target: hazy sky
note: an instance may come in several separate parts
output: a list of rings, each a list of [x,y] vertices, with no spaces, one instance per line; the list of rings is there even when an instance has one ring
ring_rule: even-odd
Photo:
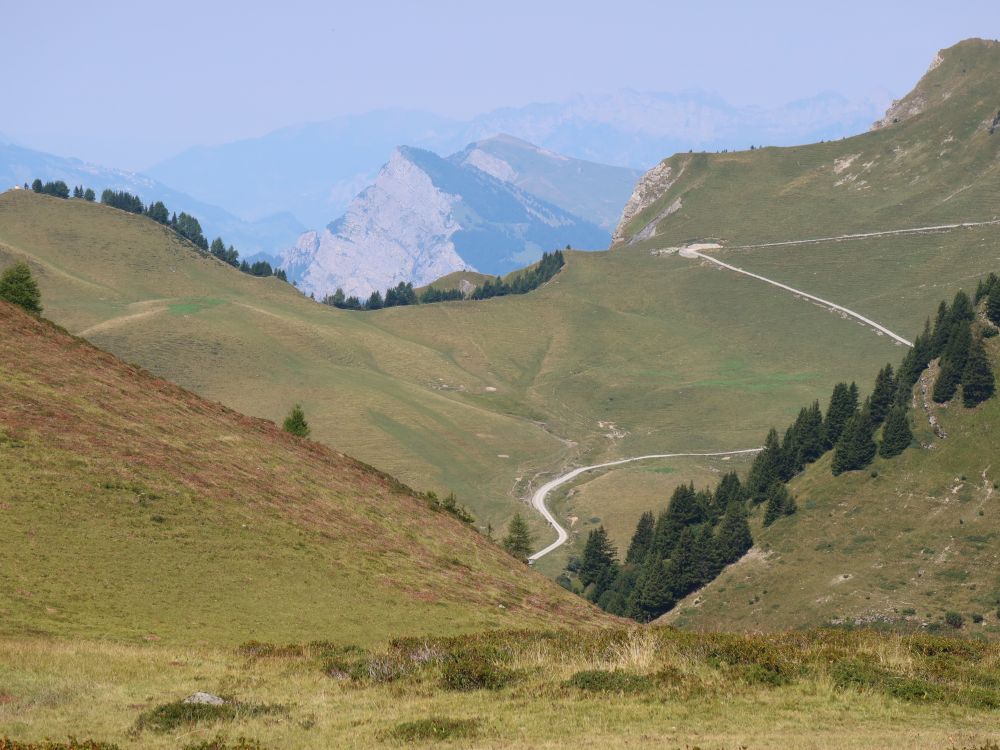
[[[52,0],[6,3],[0,22],[0,44],[7,72],[0,84],[0,133],[29,146],[116,166],[139,169],[197,143],[211,144],[258,135],[282,126],[386,107],[419,108],[461,118],[501,106],[630,88],[649,91],[707,90],[737,104],[775,104],[832,90],[854,99],[905,93],[925,70],[936,50],[971,36],[1000,38],[1000,11],[994,1],[906,2],[678,2],[643,0],[500,0],[492,2],[469,0],[258,1],[172,0],[165,2]]]

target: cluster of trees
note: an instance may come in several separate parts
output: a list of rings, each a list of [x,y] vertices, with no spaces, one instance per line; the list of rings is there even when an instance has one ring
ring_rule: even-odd
[[[26,263],[21,262],[7,268],[0,277],[0,299],[19,306],[30,312],[38,314],[42,312],[40,291]]]
[[[418,296],[410,283],[400,282],[397,286],[386,290],[384,295],[376,289],[365,302],[356,296],[347,296],[339,287],[333,295],[328,295],[322,300],[323,304],[347,310],[374,310],[397,306],[433,303],[465,299],[463,293],[459,289],[445,290],[429,287]],[[555,276],[565,263],[563,251],[557,250],[552,253],[544,253],[538,264],[521,272],[507,280],[500,278],[488,279],[469,294],[469,299],[479,300],[512,294],[523,294],[535,289]]]
[[[651,512],[642,514],[630,543],[623,563],[619,563],[617,551],[603,526],[590,532],[581,558],[570,562],[568,570],[575,572],[583,588],[583,595],[609,613],[647,622],[663,614],[684,596],[715,578],[724,567],[742,557],[753,543],[747,518],[746,491],[735,473],[729,473],[721,479],[714,492],[708,489],[696,491],[693,485],[682,485],[675,490],[666,509],[656,516]]]
[[[31,185],[31,190],[36,193],[43,194],[65,199],[70,197],[70,192],[66,182],[59,180],[44,183],[39,179],[35,179]],[[24,188],[28,188],[27,183]],[[74,195],[74,197],[83,197],[79,196]]]

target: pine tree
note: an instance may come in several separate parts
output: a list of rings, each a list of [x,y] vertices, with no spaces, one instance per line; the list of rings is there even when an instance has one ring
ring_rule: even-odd
[[[735,471],[731,471],[722,477],[717,486],[714,495],[715,502],[722,510],[724,515],[728,510],[729,504],[734,501],[744,501],[744,493],[738,476]]]
[[[766,501],[767,492],[773,483],[779,481],[779,474],[782,463],[781,448],[776,430],[772,427],[767,436],[764,448],[755,458],[748,475],[746,483],[746,491],[751,503],[756,504]]]
[[[931,340],[932,336],[929,320],[926,320],[923,332],[917,336],[912,347],[908,350],[900,366],[897,378],[897,400],[908,399],[913,386],[918,382],[920,376],[931,360]]]
[[[310,429],[304,415],[301,405],[295,404],[284,421],[283,427],[285,431],[293,435],[303,438],[309,437]]]
[[[0,298],[21,307],[30,312],[38,314],[42,312],[41,297],[38,287],[27,264],[23,263],[17,263],[4,271],[0,278]]]
[[[832,463],[832,472],[835,477],[843,472],[861,469],[870,464],[876,454],[877,448],[872,437],[874,429],[867,411],[862,410],[855,413],[848,421],[835,448]]]
[[[891,458],[901,453],[911,444],[913,437],[905,405],[896,404],[890,410],[886,418],[884,425],[881,445],[879,447],[879,455],[885,458]]]
[[[933,400],[938,403],[945,403],[953,398],[962,380],[971,344],[971,327],[968,321],[960,321],[955,323],[941,359],[940,370],[932,394]]]
[[[794,513],[797,507],[793,498],[784,484],[776,484],[772,489],[769,495],[763,521],[765,527],[769,526],[780,517]]]
[[[977,337],[970,347],[962,379],[963,405],[968,408],[974,407],[992,397],[996,388],[994,375],[981,337]]]
[[[803,468],[798,461],[799,451],[799,441],[797,432],[798,420],[787,428],[783,436],[778,467],[778,476],[781,481],[788,481]],[[800,410],[800,418],[802,413]]]
[[[522,562],[526,562],[531,552],[533,541],[532,536],[525,521],[519,513],[515,513],[508,528],[508,532],[502,541],[502,547],[509,553]]]
[[[988,319],[995,325],[1000,326],[1000,283],[994,284],[987,297],[986,312]]]
[[[36,193],[41,193],[43,189],[43,182],[37,178],[32,182],[31,187],[32,191]]]
[[[941,356],[947,343],[951,328],[949,312],[947,304],[941,300],[937,311],[930,343],[930,358],[932,359]]]
[[[588,598],[596,602],[600,597],[610,586],[617,575],[618,570],[617,561],[617,551],[609,538],[603,525],[589,533],[584,550],[578,575],[581,583],[588,589]]]
[[[977,305],[981,302],[983,298],[988,296],[993,290],[1000,279],[995,272],[991,272],[985,279],[981,279],[977,285],[976,293],[973,299],[973,304]]]
[[[655,522],[653,512],[647,511],[641,515],[627,551],[625,562],[628,565],[641,565],[644,560],[652,542]]]
[[[949,319],[952,325],[965,321],[971,322],[975,317],[975,312],[972,304],[968,296],[963,290],[959,290],[955,296],[949,311]]]
[[[894,400],[898,386],[896,377],[891,364],[887,364],[877,375],[873,391],[869,399],[869,406],[872,422],[877,426],[881,424]]]
[[[834,387],[826,415],[824,426],[825,439],[827,448],[832,448],[837,442],[847,422],[857,409],[856,386],[849,387],[846,383],[838,383]]]
[[[649,555],[643,567],[637,582],[637,588],[638,592],[635,598],[635,611],[638,620],[646,622],[654,620],[669,610],[675,602],[671,589],[670,581],[668,577],[665,562],[657,559],[653,555]]]
[[[705,518],[704,509],[698,501],[697,495],[692,484],[678,486],[673,493],[667,509],[659,517],[655,526],[651,550],[654,556],[663,559],[670,556],[684,528],[704,522]]]
[[[745,504],[742,499],[737,498],[730,501],[718,528],[716,546],[722,565],[730,564],[741,558],[752,546],[753,542],[747,518]]]
[[[365,305],[365,309],[370,310],[376,310],[381,309],[384,305],[382,295],[377,289],[370,296]]]
[[[724,566],[712,528],[709,524],[703,524],[695,538],[696,557],[697,561],[695,568],[697,581],[695,585],[697,587],[705,584],[711,581],[720,573]]]
[[[83,199],[88,202],[94,202],[96,198],[94,190],[90,188],[86,188],[83,194]]]
[[[686,527],[680,537],[666,567],[667,578],[673,600],[678,600],[682,598],[699,585],[698,575],[699,557],[695,533],[691,527]]]
[[[803,410],[797,422],[798,453],[798,463],[800,467],[810,464],[822,456],[825,451],[825,437],[822,413],[818,401],[814,401],[811,406]]]

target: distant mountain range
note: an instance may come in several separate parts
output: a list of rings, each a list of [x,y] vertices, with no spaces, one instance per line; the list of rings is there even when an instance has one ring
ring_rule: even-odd
[[[538,260],[543,251],[570,245],[595,250],[609,244],[608,221],[620,211],[638,174],[628,169],[594,164],[554,154],[506,136],[473,144],[446,159],[426,150],[406,146],[396,149],[373,183],[352,200],[345,214],[321,231],[305,233],[283,259],[282,266],[302,291],[319,299],[341,287],[347,295],[365,296],[403,281],[423,285],[454,271],[473,270],[500,275]],[[570,206],[599,219],[605,226],[570,212]],[[521,185],[535,186],[548,200],[522,189]]]
[[[146,202],[160,200],[173,212],[187,212],[198,219],[208,240],[221,235],[227,243],[235,245],[244,258],[271,252],[292,242],[305,228],[292,214],[285,212],[251,221],[246,221],[219,207],[192,197],[145,175],[91,164],[76,159],[63,157],[25,148],[0,140],[0,185],[3,189],[30,182],[37,178],[46,181],[62,180],[70,186],[83,185],[94,189],[99,196],[103,189],[125,190],[138,195]]]
[[[374,179],[396,145],[407,144],[444,154],[459,151],[467,144],[505,133],[571,157],[643,170],[658,162],[664,155],[680,151],[748,148],[751,144],[786,145],[834,139],[864,131],[883,112],[878,103],[850,101],[831,92],[778,107],[736,107],[712,95],[696,92],[675,94],[622,91],[615,94],[577,97],[560,103],[539,103],[493,111],[468,120],[456,120],[420,111],[385,110],[281,129],[260,137],[220,145],[194,147],[144,171],[157,179],[251,221],[288,211],[306,226],[318,227],[344,212],[352,199]]]

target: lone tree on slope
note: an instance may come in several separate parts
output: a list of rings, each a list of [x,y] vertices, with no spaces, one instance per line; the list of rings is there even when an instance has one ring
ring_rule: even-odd
[[[984,346],[982,338],[976,338],[970,347],[962,380],[963,403],[966,408],[974,407],[993,396],[995,389],[995,379]]]
[[[17,305],[29,311],[37,314],[42,312],[39,289],[26,263],[17,263],[5,271],[0,278],[0,298]]]
[[[502,541],[503,548],[509,553],[523,562],[527,562],[533,543],[533,538],[528,528],[527,524],[519,513],[515,513],[510,523],[507,534]]]
[[[286,418],[283,425],[285,431],[296,436],[304,438],[309,436],[310,432],[310,428],[304,416],[304,413],[300,404],[295,404]]]

